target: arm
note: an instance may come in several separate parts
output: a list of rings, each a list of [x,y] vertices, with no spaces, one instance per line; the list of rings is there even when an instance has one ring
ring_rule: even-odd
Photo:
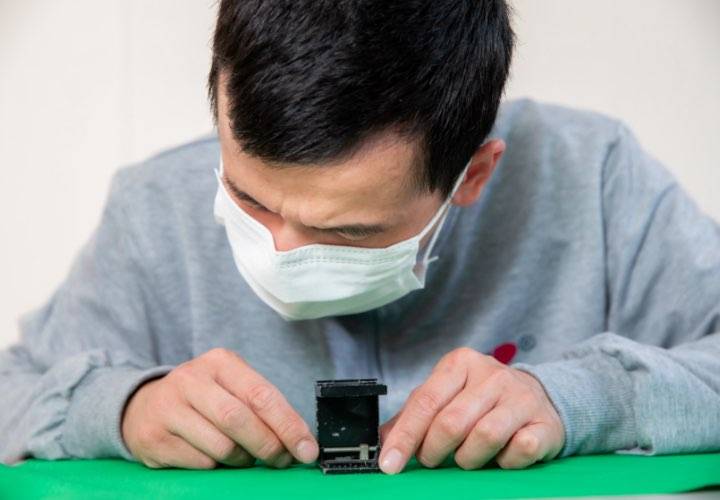
[[[138,262],[132,234],[132,222],[126,214],[123,173],[115,175],[101,222],[90,240],[82,249],[65,281],[43,307],[23,317],[20,323],[21,338],[19,342],[0,353],[0,388],[3,410],[0,414],[0,461],[8,463],[30,456],[47,459],[121,456],[128,460],[135,460],[122,441],[119,424],[125,401],[141,383],[169,372],[173,366],[158,366],[151,329],[147,321],[145,296],[149,293],[147,278]]]
[[[536,365],[517,363],[513,367],[529,372],[541,381],[563,421],[567,435],[560,456],[621,450],[658,454],[720,450],[720,226],[700,210],[667,170],[643,149],[626,126],[619,124],[617,139],[610,149],[604,166],[602,194],[607,278],[607,330],[565,352],[560,360]]]

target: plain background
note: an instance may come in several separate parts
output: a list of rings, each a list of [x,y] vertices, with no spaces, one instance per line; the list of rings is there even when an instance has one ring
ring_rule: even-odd
[[[0,247],[0,349],[17,339],[17,316],[42,304],[62,281],[81,245],[88,239],[99,218],[112,173],[120,167],[141,160],[162,149],[182,143],[213,129],[204,91],[216,4],[209,0],[0,0]],[[666,164],[706,212],[720,221],[720,3],[716,0],[604,0],[513,0],[518,45],[506,98],[524,96],[599,111],[622,119],[630,125],[646,149]]]

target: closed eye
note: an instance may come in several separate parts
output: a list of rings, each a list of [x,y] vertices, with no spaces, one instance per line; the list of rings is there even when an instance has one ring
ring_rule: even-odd
[[[247,205],[254,209],[262,211],[269,212],[267,208],[262,205],[251,199],[241,199],[242,202]]]
[[[334,230],[335,233],[344,238],[350,240],[360,240],[377,234],[377,232],[361,228],[344,228],[346,229]]]

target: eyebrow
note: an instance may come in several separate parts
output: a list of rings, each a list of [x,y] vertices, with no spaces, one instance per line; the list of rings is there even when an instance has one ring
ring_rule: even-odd
[[[343,233],[355,236],[369,236],[379,234],[387,230],[387,227],[381,224],[350,224],[325,228],[321,228],[313,226],[306,226],[312,229],[325,232]],[[273,212],[245,192],[241,190],[224,174],[222,178],[237,198],[270,212]]]

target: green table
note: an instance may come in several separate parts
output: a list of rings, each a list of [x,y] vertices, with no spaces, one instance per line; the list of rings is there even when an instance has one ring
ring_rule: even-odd
[[[438,469],[425,469],[413,460],[400,475],[388,476],[382,474],[324,475],[315,466],[298,464],[283,470],[271,469],[261,465],[246,469],[219,468],[206,471],[174,469],[149,469],[138,463],[119,460],[70,460],[56,461],[30,460],[12,467],[0,466],[0,498],[41,498],[164,499],[246,498],[329,499],[409,499],[514,498],[655,493],[671,493],[711,487],[720,496],[720,453],[664,456],[640,456],[613,454],[566,458],[535,465],[525,470],[504,470],[496,467],[465,472],[448,461]]]

